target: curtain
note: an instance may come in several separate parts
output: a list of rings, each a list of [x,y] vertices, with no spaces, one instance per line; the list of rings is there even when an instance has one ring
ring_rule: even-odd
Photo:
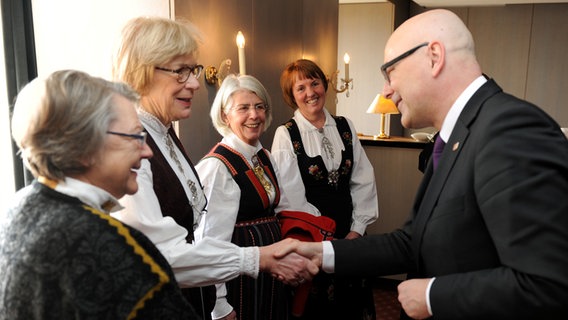
[[[33,79],[37,77],[37,68],[34,38],[31,0],[1,0],[2,21],[6,72],[7,93],[9,101],[10,116],[12,114],[15,98],[20,90],[24,86]],[[17,145],[12,141],[14,151],[12,155],[14,165],[15,185],[17,190],[30,183],[33,179],[31,173],[24,167],[21,159],[17,154]]]

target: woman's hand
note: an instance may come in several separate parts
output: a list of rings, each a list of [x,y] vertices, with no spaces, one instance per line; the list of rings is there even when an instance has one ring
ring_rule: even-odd
[[[224,317],[216,319],[217,320],[237,320],[236,312],[233,308],[233,311]]]
[[[346,236],[345,239],[352,240],[350,239],[355,239],[360,237],[363,236],[358,233],[354,231],[350,231]]]

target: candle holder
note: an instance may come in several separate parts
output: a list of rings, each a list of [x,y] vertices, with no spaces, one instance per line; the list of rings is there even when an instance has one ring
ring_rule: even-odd
[[[339,72],[339,70],[337,70],[333,73],[331,77],[328,78],[328,81],[333,89],[335,91],[338,93],[342,93],[346,91],[346,97],[349,97],[349,88],[353,89],[353,82],[352,84],[353,79],[349,78],[349,67],[350,57],[348,53],[344,53],[345,73],[345,78],[341,79],[342,83],[340,87],[338,89],[337,84],[337,80]]]
[[[338,83],[337,84],[338,76],[340,71],[336,70],[329,78],[328,76],[328,82],[330,86],[335,92],[340,93],[346,92],[346,97],[349,97],[349,90],[354,88],[353,87],[353,79],[349,79],[341,78],[341,83],[340,87],[337,87]]]
[[[220,86],[221,83],[226,76],[230,73],[230,69],[232,62],[230,59],[225,59],[220,63],[219,70],[213,66],[209,66],[205,68],[205,79],[208,84]]]

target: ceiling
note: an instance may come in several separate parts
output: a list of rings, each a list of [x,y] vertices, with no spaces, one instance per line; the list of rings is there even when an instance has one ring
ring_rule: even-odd
[[[491,6],[511,4],[520,4],[543,3],[568,3],[568,0],[412,0],[417,4],[424,7],[443,7],[466,6]],[[384,2],[388,2],[388,0],[339,0],[339,4],[350,3],[361,3]]]

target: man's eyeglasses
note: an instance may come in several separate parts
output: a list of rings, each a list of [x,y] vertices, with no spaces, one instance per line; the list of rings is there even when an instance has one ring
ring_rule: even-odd
[[[233,110],[240,114],[247,114],[250,110],[254,110],[259,113],[265,113],[268,108],[267,104],[259,103],[254,105],[246,104],[240,104],[232,107]]]
[[[390,70],[386,70],[389,68],[400,61],[409,56],[415,52],[420,48],[428,45],[430,43],[426,42],[425,42],[405,52],[393,59],[389,61],[384,64],[380,68],[385,80],[390,84],[390,79],[389,74]]]
[[[142,132],[139,134],[130,134],[112,131],[108,131],[105,133],[109,134],[121,136],[130,138],[135,139],[138,141],[140,148],[144,148],[143,147],[146,142],[147,134],[146,132]]]
[[[177,79],[178,83],[184,83],[189,79],[190,75],[197,79],[201,74],[205,66],[201,65],[195,65],[193,66],[184,66],[180,68],[175,70],[159,67],[156,66],[155,69],[168,72],[177,74]]]

